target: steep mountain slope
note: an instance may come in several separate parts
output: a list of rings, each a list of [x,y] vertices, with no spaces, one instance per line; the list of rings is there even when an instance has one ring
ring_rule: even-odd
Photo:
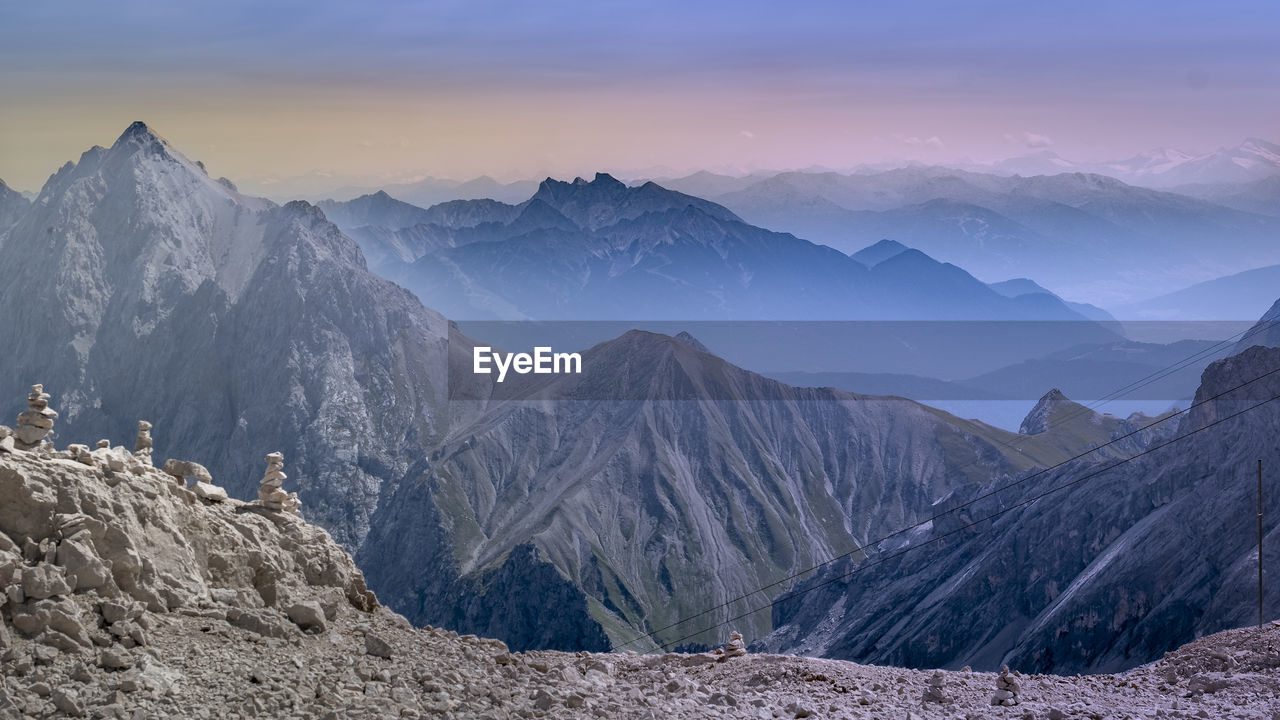
[[[1010,666],[1062,672],[1105,670],[1133,666],[1157,657],[1193,637],[1249,622],[1256,614],[1255,472],[1259,458],[1274,472],[1278,458],[1273,439],[1280,426],[1280,412],[1273,400],[1280,395],[1280,349],[1254,347],[1212,365],[1204,373],[1194,409],[1178,423],[1175,439],[1153,439],[1152,453],[1122,464],[1089,458],[1003,491],[938,520],[909,541],[920,548],[860,571],[850,564],[832,568],[774,606],[778,630],[763,645],[834,657],[870,659],[916,666]],[[939,506],[953,508],[1005,484],[998,480],[989,488],[964,490]],[[1267,520],[1267,543],[1280,541],[1280,525],[1273,516]],[[1280,572],[1280,561],[1270,552],[1267,573]],[[1280,611],[1280,600],[1269,598],[1267,614]],[[885,558],[900,546],[877,548]],[[1012,511],[984,521],[1005,508]]]
[[[1238,342],[1234,350],[1239,353],[1252,346],[1257,345],[1269,347],[1280,347],[1280,300],[1277,300],[1271,307],[1246,333]]]
[[[3,180],[0,180],[0,236],[7,228],[16,223],[19,218],[30,206],[30,201],[19,192],[8,187]]]
[[[430,579],[440,571],[421,560],[451,554],[458,575],[476,577],[480,598],[507,597],[519,585],[480,578],[497,564],[520,566],[530,544],[587,598],[593,615],[615,643],[711,608],[927,515],[938,500],[972,484],[1063,459],[1087,444],[1103,442],[1111,427],[1082,438],[1080,430],[1023,438],[899,399],[855,396],[831,390],[792,388],[742,370],[674,338],[637,331],[583,353],[584,374],[516,381],[454,397],[454,404],[485,406],[474,422],[454,429],[443,444],[381,508],[358,560],[385,601],[415,621],[435,623],[446,617],[462,631],[489,627],[482,612],[471,618],[453,612],[448,592]],[[737,627],[752,638],[771,629],[767,613],[742,620]],[[699,622],[658,633],[665,643],[697,632]],[[442,513],[449,537],[439,534],[433,513]]]
[[[111,148],[94,148],[58,171],[0,249],[0,323],[7,337],[26,337],[6,358],[12,371],[0,380],[0,397],[12,411],[35,374],[57,393],[64,426],[76,435],[125,439],[141,417],[154,422],[157,453],[174,449],[214,459],[211,467],[237,496],[250,495],[260,469],[225,450],[252,437],[286,452],[314,515],[342,541],[354,546],[363,538],[381,484],[396,480],[437,433],[447,322],[404,291],[366,271],[359,248],[311,206],[298,202],[281,207],[239,194],[176,152],[141,123],[134,123]]]

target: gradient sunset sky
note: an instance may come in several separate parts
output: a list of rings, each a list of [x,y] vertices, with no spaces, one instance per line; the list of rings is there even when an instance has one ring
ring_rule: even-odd
[[[835,167],[892,159],[931,162],[996,159],[1046,148],[1082,161],[1119,158],[1160,145],[1207,151],[1254,136],[1280,140],[1280,2],[1253,2],[724,2],[324,2],[14,2],[0,0],[0,177],[19,189],[36,190],[55,169],[93,144],[109,144],[133,120],[142,119],[215,174],[260,187],[262,180],[321,172],[355,182],[429,175],[465,179],[485,174],[507,179],[583,175],[603,169],[618,171]]]

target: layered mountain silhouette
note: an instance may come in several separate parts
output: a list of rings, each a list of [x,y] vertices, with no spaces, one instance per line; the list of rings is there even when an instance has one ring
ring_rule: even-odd
[[[1182,321],[1243,320],[1256,316],[1271,305],[1280,286],[1280,265],[1270,265],[1194,284],[1171,293],[1115,308],[1122,319],[1143,320],[1173,320]]]
[[[323,206],[363,244],[377,271],[413,290],[425,303],[456,319],[621,320],[851,320],[1086,320],[1054,296],[1012,297],[992,290],[957,266],[939,262],[916,250],[894,253],[871,265],[827,247],[749,225],[722,206],[649,183],[631,188],[605,174],[568,183],[547,179],[530,200],[515,207],[476,202],[451,203],[453,220],[444,217],[443,206],[417,211],[382,194]]]
[[[1272,239],[1277,229],[1274,215],[1237,209],[1180,194],[1134,186],[1102,174],[1056,170],[1051,174],[1022,177],[925,166],[855,174],[790,172],[777,174],[752,184],[707,196],[755,225],[804,237],[851,253],[882,239],[897,241],[964,268],[987,281],[1027,276],[1070,297],[1104,305],[1165,292],[1191,283],[1280,261]],[[1208,242],[1223,250],[1211,261],[1201,252]]]

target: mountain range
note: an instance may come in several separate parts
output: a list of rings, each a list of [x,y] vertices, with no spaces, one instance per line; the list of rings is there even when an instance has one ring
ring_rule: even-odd
[[[1193,152],[1172,148],[1155,148],[1121,160],[1098,162],[1071,161],[1050,150],[1041,150],[1030,154],[990,163],[971,163],[954,165],[960,169],[1003,175],[1052,175],[1067,172],[1079,172],[1107,175],[1131,184],[1149,187],[1168,188],[1194,184],[1211,185],[1246,183],[1280,175],[1280,145],[1257,138],[1249,138],[1238,145],[1204,153]]]
[[[1107,306],[1158,294],[1218,276],[1274,263],[1280,258],[1271,240],[1276,233],[1276,217],[1231,208],[1184,195],[1138,187],[1100,174],[1064,173],[1049,176],[1009,177],[936,167],[913,167],[881,172],[845,175],[834,173],[782,173],[723,194],[708,196],[751,223],[853,252],[881,239],[895,240],[966,269],[990,283],[1013,277],[1029,277],[1067,297]],[[1202,250],[1211,241],[1223,252],[1207,258]]]
[[[0,401],[16,416],[30,384],[42,381],[59,413],[55,437],[102,437],[128,443],[140,418],[154,422],[155,458],[204,458],[217,482],[238,497],[251,497],[264,468],[249,459],[282,450],[305,512],[353,552],[380,598],[416,621],[501,637],[514,648],[604,649],[653,632],[659,644],[719,642],[682,619],[721,604],[741,610],[744,595],[900,528],[927,520],[942,505],[1090,451],[1098,462],[1139,453],[1165,437],[1159,430],[1122,437],[1145,418],[1117,418],[1068,408],[1051,392],[1016,434],[958,418],[909,400],[791,386],[754,374],[705,351],[717,344],[636,330],[584,350],[582,375],[518,376],[503,384],[468,371],[478,342],[408,291],[370,271],[360,246],[308,202],[277,204],[240,194],[228,180],[212,178],[142,123],[135,123],[109,148],[93,148],[59,170],[0,237],[0,332],[16,339],[0,384]],[[1070,312],[1051,296],[1033,292],[1009,299],[961,271],[910,249],[869,267],[840,252],[747,225],[726,207],[654,186],[630,188],[603,175],[590,182],[544,183],[512,220],[472,222],[510,209],[463,205],[435,211],[462,240],[440,250],[512,279],[530,276],[549,287],[591,288],[542,273],[617,269],[615,288],[679,288],[692,313],[712,306],[710,287],[759,295],[725,296],[749,309],[780,297],[791,303],[845,300],[835,278],[858,277],[862,309],[915,297],[903,286],[927,278],[953,297],[977,297],[1008,317],[1031,303]],[[1045,521],[1102,518],[1084,535],[1056,525],[1044,563],[1063,579],[1170,494],[1116,487],[1121,503],[1083,496]],[[1140,637],[1126,661],[1146,659],[1193,628],[1231,618],[1237,604],[1195,605],[1185,615],[1166,615],[1126,595],[1126,622],[1185,626]],[[1212,501],[1219,486],[1203,479],[1275,433],[1263,423],[1237,449],[1224,443],[1188,448],[1168,472],[1174,494],[1187,483]],[[1003,578],[1009,596],[973,603],[980,618],[1004,607],[1040,566],[1017,561],[1045,526],[1011,515],[1004,523],[1017,542],[988,577]],[[1059,657],[1031,656],[1040,668],[1119,662],[1096,627],[1068,625]],[[739,624],[750,641],[776,630],[796,648],[817,647],[808,610],[790,604],[791,612],[753,615]],[[1248,353],[1204,381],[1210,390],[1271,359]],[[928,642],[937,625],[886,637],[882,647]],[[975,656],[985,663],[1022,637],[1012,632]],[[478,239],[521,221],[538,229],[505,239]],[[1234,539],[1211,546],[1236,563]],[[931,655],[902,653],[903,663],[946,655],[946,647]],[[745,269],[770,281],[741,282]],[[931,572],[949,574],[963,565],[944,564]],[[1202,527],[1184,518],[1176,533]],[[815,275],[802,287],[798,266]]]
[[[376,271],[414,291],[425,303],[456,319],[613,320],[917,320],[1086,320],[1051,293],[1008,296],[985,286],[962,269],[906,248],[872,267],[831,248],[749,225],[723,206],[650,183],[631,188],[608,175],[599,174],[592,180],[544,181],[532,197],[516,207],[478,200],[421,210],[385,195],[367,196],[343,203],[321,203],[321,207],[362,244]]]

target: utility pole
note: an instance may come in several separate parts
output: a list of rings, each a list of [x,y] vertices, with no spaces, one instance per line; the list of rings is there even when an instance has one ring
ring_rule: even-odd
[[[1257,483],[1258,495],[1258,512],[1257,516],[1258,524],[1258,628],[1261,629],[1263,625],[1263,506],[1262,483],[1262,460],[1258,459]]]

